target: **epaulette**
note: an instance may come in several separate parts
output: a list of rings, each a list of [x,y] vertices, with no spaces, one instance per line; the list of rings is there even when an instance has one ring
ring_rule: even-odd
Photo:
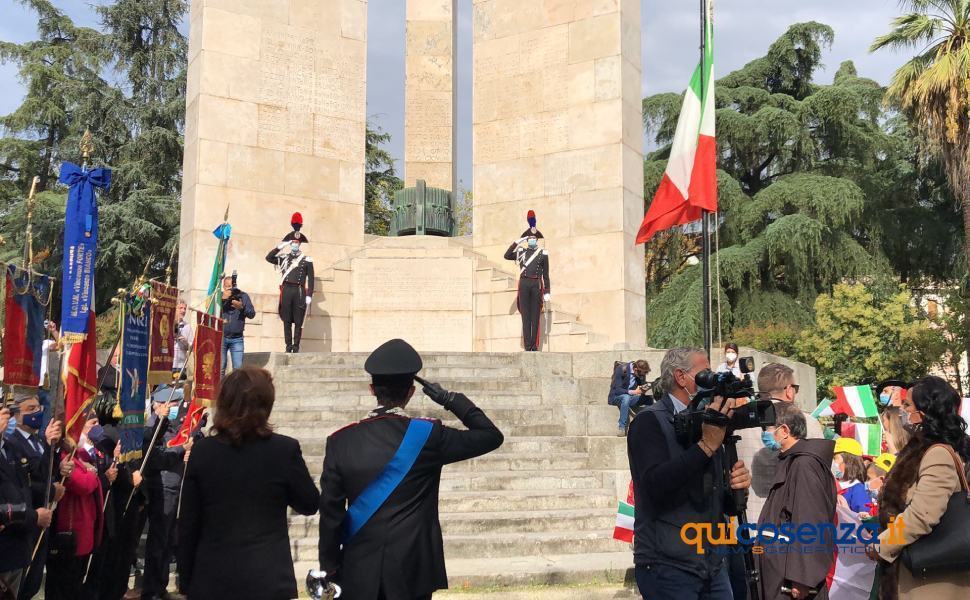
[[[306,262],[312,262],[312,258],[308,256],[306,256],[304,260]]]
[[[441,420],[436,418],[426,417],[411,417],[412,419],[417,420],[427,421],[433,423],[441,423]]]
[[[548,256],[549,253],[548,250],[544,249],[542,250],[542,254]]]

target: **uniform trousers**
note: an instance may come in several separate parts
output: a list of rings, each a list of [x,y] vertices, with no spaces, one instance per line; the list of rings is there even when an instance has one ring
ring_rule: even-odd
[[[307,309],[305,291],[303,287],[299,285],[284,284],[282,288],[279,311],[280,317],[284,325],[284,339],[287,351],[298,350],[301,341],[302,329]]]
[[[539,341],[542,297],[541,280],[524,277],[520,277],[518,289],[518,308],[522,318],[523,334],[523,348],[527,351],[538,351]]]
[[[82,582],[89,555],[77,556],[69,552],[57,552],[51,551],[47,561],[47,572],[44,586],[45,600],[80,600],[82,596]]]
[[[176,517],[179,487],[164,486],[161,491],[156,489],[152,490],[148,505],[148,533],[146,542],[144,579],[142,585],[142,599],[160,598],[165,594],[169,581],[170,570],[176,527]]]

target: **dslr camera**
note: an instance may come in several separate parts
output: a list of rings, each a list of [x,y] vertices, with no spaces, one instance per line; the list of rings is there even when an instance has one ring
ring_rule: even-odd
[[[757,427],[762,428],[775,425],[774,406],[770,400],[752,400],[735,408],[731,417],[708,407],[714,397],[729,399],[745,398],[750,399],[755,398],[755,390],[749,374],[754,371],[754,357],[742,357],[739,361],[743,377],[739,378],[729,371],[717,373],[707,369],[698,373],[694,378],[699,390],[688,408],[674,416],[673,423],[678,443],[685,447],[695,443],[702,438],[702,428],[705,423],[727,428],[727,437],[731,436],[738,430]]]
[[[231,276],[231,288],[230,295],[222,300],[223,304],[223,312],[226,312],[232,309],[232,302],[236,300],[242,301],[242,291],[237,286],[237,272],[234,270]]]

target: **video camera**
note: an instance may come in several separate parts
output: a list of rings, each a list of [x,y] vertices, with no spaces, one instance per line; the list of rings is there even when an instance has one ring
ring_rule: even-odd
[[[735,408],[730,418],[719,411],[708,409],[713,397],[729,399],[746,398],[751,399],[755,397],[755,391],[749,374],[754,371],[754,359],[750,357],[739,358],[740,368],[744,377],[738,378],[732,371],[714,373],[709,369],[699,372],[695,377],[695,382],[700,390],[694,397],[689,407],[674,416],[673,422],[676,438],[681,445],[686,447],[700,440],[702,436],[702,428],[705,423],[727,428],[727,437],[732,436],[735,431],[749,428],[774,426],[776,420],[774,406],[770,400],[752,400]]]
[[[242,301],[242,291],[237,286],[237,272],[235,269],[231,276],[231,288],[230,295],[222,300],[223,304],[223,312],[226,312],[232,309],[231,303],[234,301]]]

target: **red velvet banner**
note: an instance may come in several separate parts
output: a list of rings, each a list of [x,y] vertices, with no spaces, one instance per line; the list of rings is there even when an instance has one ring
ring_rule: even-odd
[[[169,383],[172,379],[172,374],[175,340],[176,309],[178,290],[174,287],[155,281],[151,281],[151,297],[153,301],[151,311],[151,327],[149,351],[148,380],[150,384]]]
[[[5,265],[6,288],[3,345],[4,360],[3,381],[6,385],[35,386],[40,385],[42,376],[40,372],[42,347],[45,332],[44,321],[44,309],[37,297],[45,293],[49,299],[50,284],[47,276],[37,276],[36,281],[27,273],[13,265]]]
[[[223,322],[221,318],[196,311],[197,326],[194,341],[194,363],[195,367],[192,399],[187,415],[177,436],[168,443],[169,448],[182,445],[197,432],[205,410],[217,396],[221,375]]]
[[[68,420],[66,427],[68,435],[77,442],[86,419],[94,413],[88,411],[88,407],[98,392],[97,366],[96,362],[97,346],[95,331],[95,319],[93,311],[89,311],[88,320],[88,334],[84,341],[72,344],[69,351],[67,372],[64,377],[65,385],[65,414]]]

